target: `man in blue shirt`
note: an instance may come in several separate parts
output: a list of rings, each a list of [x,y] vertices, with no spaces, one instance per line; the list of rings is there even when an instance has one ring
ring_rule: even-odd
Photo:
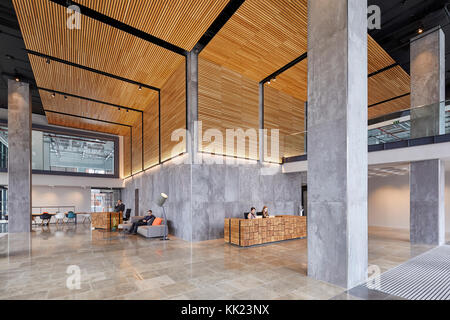
[[[139,226],[148,225],[152,225],[153,222],[155,218],[152,213],[152,210],[148,210],[148,215],[143,218],[138,220],[133,223],[129,231],[130,234],[137,234],[137,230]]]

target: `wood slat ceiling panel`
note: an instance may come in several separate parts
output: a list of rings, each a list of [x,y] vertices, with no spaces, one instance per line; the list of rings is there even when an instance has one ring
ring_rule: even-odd
[[[199,97],[198,104],[199,120],[202,121],[203,133],[210,129],[218,130],[222,133],[223,141],[223,154],[234,156],[258,159],[258,154],[250,154],[248,143],[242,148],[231,153],[227,153],[226,146],[226,129],[242,129],[245,131],[249,129],[254,129],[256,134],[258,129],[258,100],[259,94],[258,83],[243,76],[236,72],[216,64],[208,60],[199,58]],[[200,150],[207,152],[214,152],[219,153],[219,150],[212,150],[215,145],[205,141],[200,146]]]
[[[408,93],[410,92],[410,78],[408,74],[399,66],[396,67],[376,75],[369,78],[368,83],[369,92],[368,101],[369,105]]]
[[[369,108],[368,114],[368,118],[370,119],[375,118],[391,113],[398,111],[405,110],[410,108],[410,97],[409,95],[404,97],[388,102]]]
[[[306,59],[279,75],[276,79],[276,81],[271,81],[270,87],[276,89],[302,101],[307,101],[307,73],[308,63]]]
[[[168,42],[190,51],[214,21],[227,4],[229,0],[144,0],[77,0],[82,5],[88,7],[140,30],[153,35]]]
[[[162,88],[161,91],[161,149],[162,161],[169,159],[178,154],[186,151],[185,143],[180,144],[178,141],[172,141],[172,134],[175,130],[182,129],[186,129],[186,79],[185,66],[181,65]]]
[[[226,67],[258,82],[294,59],[307,50],[307,0],[292,1],[288,0],[246,0],[234,15],[201,53],[202,57]]]
[[[83,119],[78,118],[74,117],[46,112],[46,114],[49,124],[68,127],[80,129],[100,132],[123,136],[129,134],[130,130],[128,127],[113,125],[96,121]]]
[[[157,164],[159,161],[159,139],[158,102],[157,98],[152,101],[152,102],[146,109],[144,113],[144,167],[147,168]]]
[[[132,155],[131,146],[131,136],[129,131],[128,134],[124,135],[123,138],[124,160],[123,158],[123,178],[131,176],[131,159]]]
[[[180,64],[184,62],[184,57],[124,32],[82,15],[80,30],[71,30],[67,28],[66,21],[69,16],[65,8],[47,0],[13,0],[26,48],[65,60],[120,76],[139,82],[158,87],[162,86]]]
[[[123,109],[119,110],[116,108],[93,102],[72,97],[68,97],[66,101],[64,97],[58,94],[53,99],[50,92],[39,90],[40,95],[44,106],[46,106],[45,110],[49,110],[67,113],[92,118],[105,120],[129,125],[133,125],[136,121],[140,121],[142,115],[138,112],[132,111],[127,112]]]
[[[237,12],[202,52],[201,57],[237,72],[256,81],[260,81],[307,51],[307,1],[271,0],[247,0]],[[378,102],[409,91],[409,76],[398,66],[392,73],[380,74],[369,81],[369,100]],[[301,100],[307,100],[307,59],[277,77],[277,82],[272,82],[270,86]],[[372,73],[395,63],[395,62],[375,40],[368,35],[368,74]]]
[[[395,62],[385,50],[370,36],[368,36],[368,73],[370,74],[390,65],[394,64]]]
[[[132,134],[132,142],[133,140],[132,147],[133,156],[132,159],[132,174],[135,174],[143,170],[143,162],[142,164],[143,158],[142,159],[143,153],[143,143],[142,138],[143,140],[142,129],[142,122],[140,121],[136,121],[133,127]]]
[[[279,157],[277,158],[270,154],[271,148],[271,130],[268,134],[267,145],[268,155],[265,159],[272,162],[282,162],[282,157],[287,157],[305,154],[304,146],[305,144],[305,113],[304,102],[295,98],[272,87],[266,86],[264,96],[264,129],[279,129]]]
[[[155,91],[144,88],[141,90],[135,85],[81,69],[53,61],[48,65],[43,58],[32,55],[29,55],[30,62],[35,76],[37,85],[40,87],[76,95],[140,110],[144,110],[147,105],[159,94]]]

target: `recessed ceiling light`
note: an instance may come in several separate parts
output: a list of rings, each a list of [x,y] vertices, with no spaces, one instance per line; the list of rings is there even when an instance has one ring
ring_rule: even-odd
[[[419,27],[417,31],[418,34],[422,34],[424,31],[423,27]]]
[[[53,92],[51,95],[52,98],[55,98],[56,94]]]
[[[17,76],[16,75],[15,80],[16,82],[20,82],[20,78]]]
[[[46,60],[47,65],[48,64],[50,64],[50,59],[48,57]]]
[[[138,89],[140,92],[142,90],[142,86],[139,86]]]
[[[69,98],[66,96],[64,96],[64,99],[67,100]]]

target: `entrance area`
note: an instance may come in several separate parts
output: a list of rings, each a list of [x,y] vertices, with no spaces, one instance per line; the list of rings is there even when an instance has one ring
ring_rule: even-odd
[[[91,212],[112,212],[116,203],[120,198],[120,189],[91,189]]]

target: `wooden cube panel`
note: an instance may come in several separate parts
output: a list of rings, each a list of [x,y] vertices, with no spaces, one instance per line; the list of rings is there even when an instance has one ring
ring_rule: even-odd
[[[296,216],[278,216],[274,218],[264,219],[254,219],[250,220],[244,219],[226,219],[224,230],[225,238],[229,238],[230,240],[225,239],[226,242],[230,242],[243,247],[256,245],[265,243],[281,241],[306,237],[306,217]]]

